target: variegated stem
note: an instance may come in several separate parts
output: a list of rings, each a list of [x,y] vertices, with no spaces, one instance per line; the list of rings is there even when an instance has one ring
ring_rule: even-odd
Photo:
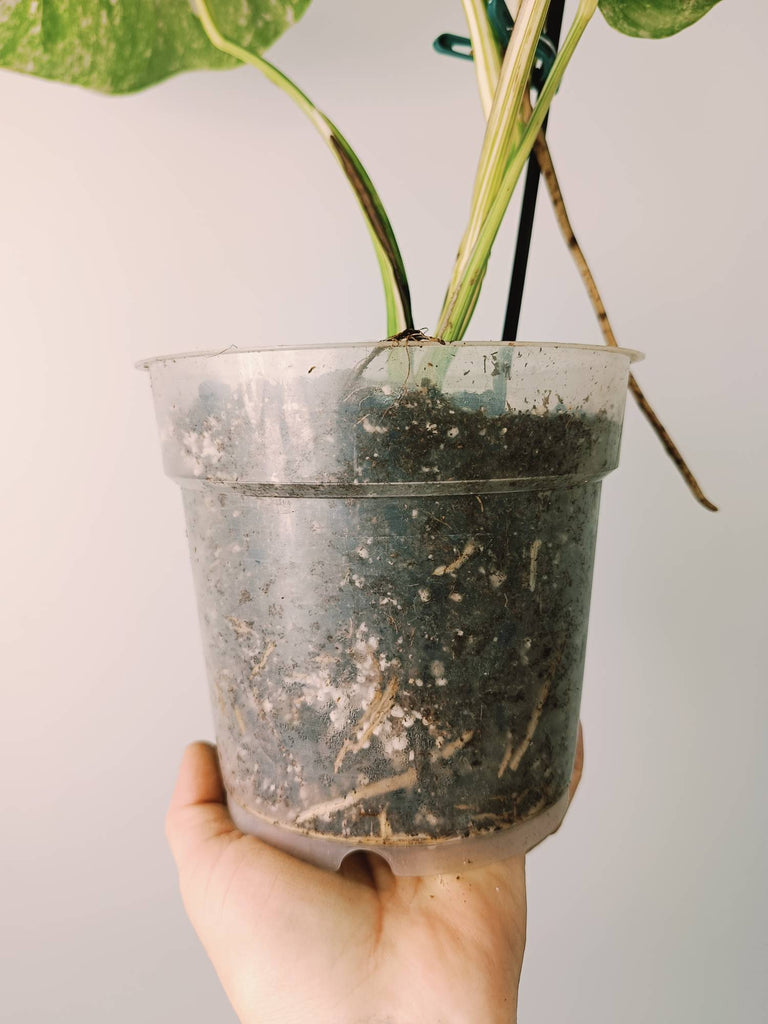
[[[324,140],[343,170],[364,213],[382,275],[386,301],[388,334],[393,335],[413,327],[409,289],[403,261],[394,233],[382,203],[365,169],[347,141],[338,129],[287,76],[265,59],[224,37],[215,23],[205,0],[195,0],[195,10],[210,41],[216,48],[257,69],[289,96],[306,115]]]
[[[521,106],[535,56],[536,48],[549,5],[549,0],[523,0],[502,64],[494,99],[490,111],[475,182],[469,223],[463,237],[435,335],[443,340],[458,340],[462,335],[455,333],[456,313],[464,314],[473,286],[479,284],[482,277],[470,264],[484,236],[487,222],[497,204],[499,192],[504,188],[507,167],[518,136],[518,124]]]
[[[460,281],[448,296],[435,335],[445,341],[459,340],[464,334],[476,302],[491,249],[512,195],[555,94],[562,80],[565,70],[584,31],[597,6],[597,0],[580,0],[576,15],[562,47],[559,51],[530,118],[525,127],[520,143],[509,159],[500,185],[471,252],[464,261]]]

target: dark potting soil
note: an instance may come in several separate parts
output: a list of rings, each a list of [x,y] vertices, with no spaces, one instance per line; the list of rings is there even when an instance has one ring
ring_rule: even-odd
[[[597,465],[608,465],[617,441],[619,426],[604,416],[586,416],[555,409],[551,412],[526,413],[505,409],[496,415],[488,415],[487,406],[499,402],[494,392],[454,394],[449,400],[436,389],[428,387],[408,390],[394,401],[378,388],[354,392],[340,414],[345,426],[339,433],[352,439],[354,452],[350,469],[358,482],[511,479],[549,476],[560,477],[587,472],[592,476]]]
[[[600,482],[578,480],[578,474],[603,463],[617,444],[618,425],[604,416],[585,417],[562,410],[544,414],[506,411],[490,416],[480,396],[454,396],[450,402],[428,386],[385,397],[380,390],[358,388],[336,412],[338,432],[348,445],[346,475],[360,485],[422,480],[407,493],[372,497],[255,497],[243,491],[222,489],[185,490],[185,504],[217,724],[220,758],[231,798],[263,819],[311,834],[391,843],[474,835],[524,821],[554,803],[567,787],[575,748]],[[489,491],[480,482],[565,475],[572,485]],[[472,481],[455,494],[428,493],[440,480]],[[227,427],[210,414],[205,430]]]

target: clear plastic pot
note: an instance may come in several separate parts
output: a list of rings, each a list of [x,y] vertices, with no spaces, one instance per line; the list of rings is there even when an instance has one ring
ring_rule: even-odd
[[[565,811],[575,751],[601,479],[617,465],[629,366],[634,352],[572,345],[411,343],[406,346],[356,345],[189,354],[148,360],[166,471],[182,488],[221,765],[232,816],[240,828],[317,864],[335,869],[350,851],[362,849],[382,854],[400,875],[446,872],[525,852],[557,827]]]

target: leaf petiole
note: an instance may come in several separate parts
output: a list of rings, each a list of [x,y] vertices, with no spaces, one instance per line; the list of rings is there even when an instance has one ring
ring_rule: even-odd
[[[228,39],[218,29],[205,0],[194,0],[194,8],[209,40],[217,49],[255,68],[293,100],[306,115],[324,140],[344,172],[363,211],[382,275],[387,313],[387,328],[390,335],[413,328],[413,322],[409,288],[403,260],[391,225],[382,202],[362,164],[350,145],[338,129],[286,75],[265,59]]]

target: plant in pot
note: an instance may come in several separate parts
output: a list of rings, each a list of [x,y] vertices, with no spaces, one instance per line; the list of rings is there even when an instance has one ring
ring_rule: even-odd
[[[563,0],[523,0],[508,7],[497,0],[462,0],[470,37],[441,37],[437,46],[473,57],[487,123],[466,229],[437,322],[429,334],[415,329],[405,267],[384,206],[351,146],[331,121],[260,53],[305,10],[309,0],[193,0],[168,0],[161,21],[149,1],[0,6],[0,62],[12,68],[109,92],[135,91],[181,70],[253,65],[288,94],[312,122],[347,177],[368,225],[383,276],[388,338],[376,343],[197,353],[148,359],[166,470],[182,486],[221,764],[233,818],[239,827],[310,860],[334,868],[355,848],[380,852],[400,874],[446,871],[525,851],[557,827],[564,813],[575,749],[601,479],[617,464],[625,395],[629,386],[703,505],[708,503],[629,372],[634,354],[617,346],[596,287],[572,233],[544,135],[547,115],[573,53],[599,3],[581,0],[559,48]],[[526,343],[464,341],[499,226],[532,152],[592,296],[608,347]],[[663,36],[685,29],[717,1],[601,0],[601,11],[613,26],[632,35]]]

